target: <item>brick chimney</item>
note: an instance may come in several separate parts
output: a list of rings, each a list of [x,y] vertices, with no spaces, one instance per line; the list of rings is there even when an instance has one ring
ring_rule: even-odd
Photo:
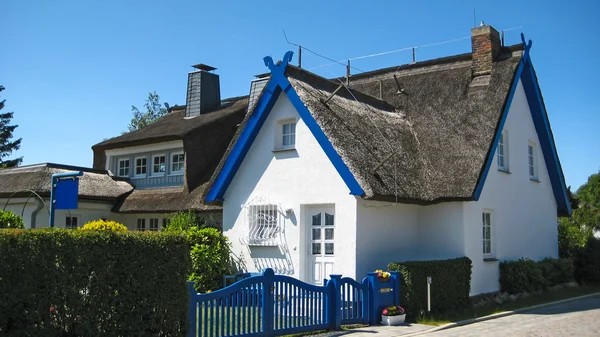
[[[500,53],[501,45],[498,31],[491,26],[484,25],[472,29],[472,63],[471,67],[473,76],[486,75],[491,74],[492,64],[498,54]]]

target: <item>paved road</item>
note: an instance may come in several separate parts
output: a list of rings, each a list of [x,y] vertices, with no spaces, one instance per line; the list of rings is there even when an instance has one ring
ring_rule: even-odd
[[[600,336],[600,296],[598,296],[535,310],[526,313],[522,313],[455,328],[434,332],[424,335],[433,337],[444,336],[500,336],[504,337],[513,336]]]

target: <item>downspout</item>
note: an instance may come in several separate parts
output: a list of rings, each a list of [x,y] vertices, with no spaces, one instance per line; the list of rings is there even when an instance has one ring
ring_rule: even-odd
[[[36,227],[36,220],[38,212],[43,209],[44,205],[44,203],[40,201],[40,200],[36,198],[35,200],[36,202],[36,209],[32,211],[31,216],[31,220],[30,227],[31,229],[35,229]]]

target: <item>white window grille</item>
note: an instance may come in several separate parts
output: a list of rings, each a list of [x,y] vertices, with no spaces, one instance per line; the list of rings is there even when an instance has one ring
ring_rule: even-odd
[[[248,241],[248,245],[273,246],[279,245],[279,236],[283,223],[282,214],[278,205],[265,199],[265,198],[260,197],[254,199],[248,204],[245,207],[247,214],[248,232],[249,230]]]

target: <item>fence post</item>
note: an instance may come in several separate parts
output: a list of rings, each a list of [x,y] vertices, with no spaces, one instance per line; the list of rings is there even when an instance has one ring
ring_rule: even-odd
[[[189,327],[187,337],[197,337],[197,293],[194,287],[194,281],[187,281],[187,285],[189,297],[188,319],[189,323]]]
[[[267,268],[263,271],[262,292],[263,305],[262,309],[263,327],[264,331],[263,332],[265,336],[269,336],[273,335],[274,308],[274,272],[271,268]]]
[[[337,330],[341,330],[341,322],[342,318],[341,305],[341,292],[340,290],[342,274],[331,274],[328,283],[330,290],[330,300],[328,304],[328,323],[331,329]]]
[[[369,279],[370,278],[366,277],[362,279],[362,284],[364,287],[362,302],[362,313],[363,319],[365,319],[369,322],[370,322],[371,306],[370,297],[371,299],[370,292]]]
[[[377,298],[378,291],[377,284],[379,281],[374,272],[368,272],[367,275],[369,299],[369,325],[376,325],[379,323],[378,310],[378,303]]]

